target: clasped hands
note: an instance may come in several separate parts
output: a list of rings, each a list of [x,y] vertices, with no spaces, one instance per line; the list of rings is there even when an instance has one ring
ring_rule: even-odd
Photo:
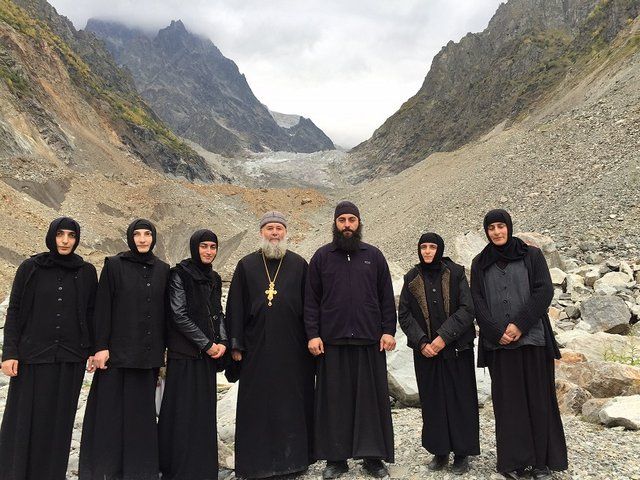
[[[505,331],[499,341],[500,345],[507,345],[511,343],[519,340],[522,335],[521,331],[514,323],[509,323]]]
[[[437,356],[438,354],[446,345],[443,339],[439,335],[430,343],[425,343],[421,348],[421,353],[426,357],[431,358]]]

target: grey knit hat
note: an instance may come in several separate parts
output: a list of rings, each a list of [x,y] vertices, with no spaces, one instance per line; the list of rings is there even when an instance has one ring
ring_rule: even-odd
[[[286,218],[283,213],[276,211],[269,211],[264,214],[261,219],[260,224],[260,228],[264,227],[267,223],[278,223],[282,224],[287,229],[287,222]]]

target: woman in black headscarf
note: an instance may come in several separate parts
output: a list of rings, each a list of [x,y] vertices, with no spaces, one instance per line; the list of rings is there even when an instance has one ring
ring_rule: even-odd
[[[228,345],[224,317],[221,304],[221,277],[211,267],[218,250],[218,238],[212,231],[203,229],[195,232],[190,239],[190,257],[182,261],[171,270],[168,292],[171,311],[169,315],[167,335],[168,354],[167,375],[159,422],[160,463],[163,479],[209,480],[218,478],[216,397],[217,393],[216,376],[220,360]]]
[[[441,470],[449,463],[449,453],[454,452],[453,473],[462,474],[469,470],[468,455],[479,455],[479,420],[473,349],[473,343],[475,336],[473,303],[463,267],[443,256],[445,244],[442,238],[434,233],[424,233],[418,243],[419,263],[405,275],[399,306],[399,323],[407,337],[408,344],[414,351],[414,364],[423,416],[422,446],[434,456],[428,466],[430,470]]]
[[[508,478],[517,478],[530,468],[534,479],[551,479],[550,470],[567,470],[567,449],[555,391],[554,358],[560,358],[560,353],[552,332],[547,311],[553,297],[553,287],[547,263],[540,249],[528,245],[514,235],[511,217],[506,211],[499,209],[488,212],[484,219],[484,227],[489,243],[472,262],[471,287],[478,324],[480,328],[479,367],[488,366],[491,376],[493,405],[496,424],[497,470]]]
[[[80,480],[128,479],[137,480],[157,479],[159,475],[158,445],[155,403],[155,393],[158,371],[164,364],[166,308],[166,289],[170,267],[152,253],[157,237],[155,227],[149,220],[139,219],[131,223],[127,230],[128,251],[106,258],[100,277],[96,299],[94,365],[97,369],[90,390],[84,420],[80,452],[79,475]]]
[[[90,327],[93,315],[97,278],[95,268],[74,253],[80,239],[80,226],[74,219],[62,217],[51,222],[46,238],[46,245],[49,251],[35,255],[23,262],[17,270],[10,297],[4,330],[4,343],[2,353],[2,372],[11,378],[0,434],[0,480],[65,480],[76,409],[88,356],[92,352]]]

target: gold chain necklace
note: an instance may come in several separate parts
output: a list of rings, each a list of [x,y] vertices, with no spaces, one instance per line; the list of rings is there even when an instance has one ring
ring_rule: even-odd
[[[267,266],[265,257],[264,252],[261,252],[266,274],[269,281],[269,288],[265,292],[268,302],[268,307],[272,306],[272,301],[274,297],[278,292],[275,289],[275,282],[277,278],[278,274],[284,258],[284,254],[281,258],[274,276],[272,280]]]

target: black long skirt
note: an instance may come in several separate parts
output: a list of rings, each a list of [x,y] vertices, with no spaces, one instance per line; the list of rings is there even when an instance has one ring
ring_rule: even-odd
[[[418,352],[414,352],[414,364],[422,411],[423,424],[422,433],[422,446],[433,455],[445,455],[451,452],[465,456],[480,454],[479,439],[479,418],[473,349],[463,350],[457,357],[445,359],[441,357],[427,358]]]
[[[155,480],[159,478],[158,437],[155,407],[155,393],[158,369],[109,368],[95,372],[88,399],[83,426],[79,464],[79,480]]]
[[[501,473],[531,467],[541,468],[548,467],[554,471],[566,470],[568,466],[566,442],[556,396],[554,362],[546,353],[545,347],[525,346],[515,349],[503,349],[487,352],[486,358],[491,376],[492,398],[496,425],[497,469]]]
[[[19,363],[18,376],[11,378],[0,434],[0,480],[65,480],[75,416],[86,364],[79,362],[68,363],[34,364]]]
[[[379,351],[378,345],[324,345],[325,353],[318,358],[314,420],[315,430],[314,441],[316,458],[337,461],[353,458],[359,459],[364,458],[380,459],[390,462],[394,462],[394,449],[393,430],[387,380],[386,353]]]
[[[216,397],[217,391],[216,372],[216,360],[209,358],[200,359],[169,359],[164,393],[158,425],[159,431],[160,465],[163,479],[178,480],[214,480],[218,478],[218,469],[216,415]]]

